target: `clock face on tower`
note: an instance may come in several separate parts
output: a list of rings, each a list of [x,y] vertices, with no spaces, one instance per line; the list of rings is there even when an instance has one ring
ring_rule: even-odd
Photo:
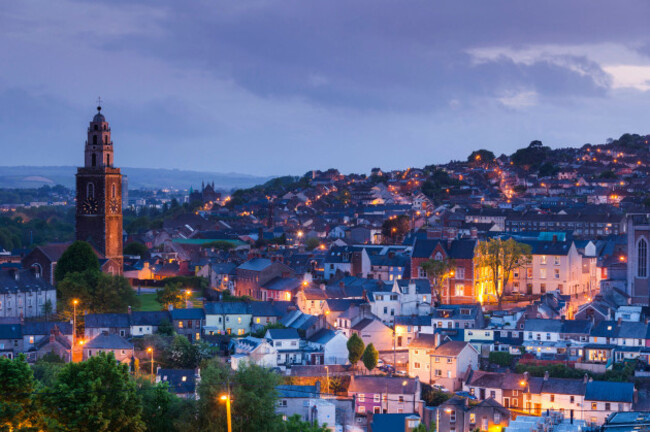
[[[81,204],[81,209],[84,214],[97,214],[99,209],[99,203],[97,199],[93,198],[86,198]]]
[[[119,212],[121,208],[119,201],[116,199],[111,199],[109,203],[109,211],[110,213],[115,214]]]

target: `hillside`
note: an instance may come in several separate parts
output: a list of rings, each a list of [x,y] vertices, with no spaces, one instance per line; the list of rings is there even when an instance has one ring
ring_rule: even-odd
[[[202,181],[215,183],[215,187],[221,189],[245,188],[266,182],[269,178],[236,173],[227,173],[205,172],[171,169],[131,168],[122,168],[122,173],[127,175],[130,189],[146,188],[151,189],[165,188],[182,189],[187,189],[191,186],[199,187]],[[58,184],[74,189],[76,167],[68,166],[0,166],[0,188],[35,188],[45,185],[52,186]]]

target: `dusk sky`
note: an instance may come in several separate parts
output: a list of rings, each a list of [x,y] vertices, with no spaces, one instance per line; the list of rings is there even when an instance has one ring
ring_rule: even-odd
[[[650,1],[500,1],[496,0],[358,1],[215,1],[3,1],[0,10],[0,165],[82,165],[85,130],[94,113],[98,95],[104,100],[103,111],[112,126],[116,166],[173,168],[268,175],[301,174],[308,170],[335,167],[344,172],[368,172],[374,165],[389,170],[465,158],[475,148],[489,148],[497,154],[509,153],[537,138],[553,148],[603,142],[625,132],[648,133],[650,105]]]

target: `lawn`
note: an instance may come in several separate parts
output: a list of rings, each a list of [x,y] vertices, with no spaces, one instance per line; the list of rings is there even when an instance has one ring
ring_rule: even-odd
[[[138,296],[138,298],[140,301],[140,306],[134,310],[143,311],[161,311],[161,304],[157,302],[155,293],[145,293]]]
[[[133,309],[139,311],[161,311],[162,309],[160,303],[157,302],[155,293],[144,293],[137,296],[140,301],[140,307]],[[192,292],[192,300],[196,302],[198,296],[196,292]],[[193,307],[199,307],[195,303]]]

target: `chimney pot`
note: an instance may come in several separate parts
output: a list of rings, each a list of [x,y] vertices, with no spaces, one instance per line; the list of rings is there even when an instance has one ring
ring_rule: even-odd
[[[545,371],[544,376],[544,381],[548,381],[549,377],[549,372],[547,371]]]

